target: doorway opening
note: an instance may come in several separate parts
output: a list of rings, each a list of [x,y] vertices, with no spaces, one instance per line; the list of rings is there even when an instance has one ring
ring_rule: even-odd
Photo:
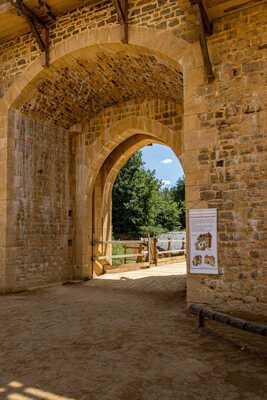
[[[99,201],[101,192],[104,194],[105,204],[102,217],[102,233],[99,224],[99,215],[95,219],[93,259],[94,277],[106,273],[123,272],[149,268],[161,265],[183,263],[185,273],[186,239],[185,179],[182,166],[177,156],[169,147],[160,143],[151,142],[143,146],[139,145],[139,150],[132,150],[117,167],[113,173],[111,179],[101,173],[101,177],[96,184],[94,196],[95,201]]]

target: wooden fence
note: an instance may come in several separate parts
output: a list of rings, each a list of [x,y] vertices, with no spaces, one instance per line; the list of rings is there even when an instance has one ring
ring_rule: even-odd
[[[94,241],[92,245],[97,246],[99,254],[99,248],[102,244],[102,247],[109,245],[109,246],[121,244],[123,248],[123,253],[114,255],[112,254],[93,255],[93,261],[103,262],[103,268],[104,272],[107,270],[117,268],[124,269],[139,268],[147,268],[152,265],[156,266],[160,263],[169,263],[171,257],[173,262],[175,257],[179,256],[179,261],[181,261],[181,256],[185,256],[186,252],[185,242],[184,239],[179,239],[175,240],[170,238],[162,240],[157,238],[141,238],[138,240],[122,240],[100,241]],[[181,249],[173,249],[171,244],[181,242]],[[167,250],[162,250],[160,244],[167,243]],[[124,261],[122,263],[114,265],[113,260],[120,260],[120,259]],[[135,261],[132,263],[126,263],[129,261]]]

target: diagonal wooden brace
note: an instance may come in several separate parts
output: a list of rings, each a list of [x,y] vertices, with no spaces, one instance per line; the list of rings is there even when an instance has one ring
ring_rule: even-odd
[[[20,15],[24,16],[32,32],[32,33],[36,40],[42,53],[43,53],[42,65],[45,66],[49,66],[49,31],[48,29],[39,17],[32,12],[28,7],[26,7],[22,0],[12,0],[12,5],[17,8],[19,17]],[[41,25],[44,30],[45,34],[45,38],[43,39],[40,34],[37,28],[37,24]]]
[[[208,16],[204,7],[201,0],[190,0],[192,5],[194,9],[197,22],[199,29],[199,38],[204,64],[205,71],[207,76],[208,82],[212,82],[215,78],[212,68],[206,39],[206,35],[212,35],[212,24],[209,20]]]
[[[113,3],[118,15],[119,20],[121,27],[121,42],[127,44],[128,42],[128,0],[113,0]]]

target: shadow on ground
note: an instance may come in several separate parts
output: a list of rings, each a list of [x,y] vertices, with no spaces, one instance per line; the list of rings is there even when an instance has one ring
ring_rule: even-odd
[[[136,279],[104,280],[94,280],[82,285],[64,286],[36,291],[31,294],[22,294],[2,297],[0,304],[0,339],[1,343],[0,356],[0,398],[11,400],[148,400],[249,400],[258,400],[267,399],[266,369],[267,361],[253,353],[244,350],[229,339],[207,330],[201,331],[196,327],[196,319],[186,312],[185,293],[185,276],[175,275]]]

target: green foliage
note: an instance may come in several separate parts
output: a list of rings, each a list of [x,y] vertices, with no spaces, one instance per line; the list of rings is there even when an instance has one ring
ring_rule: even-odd
[[[112,255],[124,255],[124,248],[123,244],[117,243],[116,244],[112,244]],[[120,258],[116,259],[118,258],[112,260],[112,264],[115,265],[119,265],[124,263],[124,257]],[[134,262],[137,259],[133,257],[134,258],[126,258],[126,264]],[[131,249],[127,249],[126,252],[126,254],[131,254]]]
[[[121,170],[114,184],[112,200],[113,202],[112,216],[113,222],[113,231],[116,236],[130,233],[134,236],[138,236],[157,235],[164,232],[184,229],[185,225],[185,205],[183,196],[184,190],[184,180],[179,180],[174,188],[168,189],[162,187],[162,182],[155,177],[155,171],[145,170],[141,152],[137,152],[131,159],[129,159]]]
[[[186,215],[185,196],[185,178],[183,177],[184,178],[179,178],[175,186],[169,190],[174,201],[177,203],[180,210],[180,221],[182,229],[183,230],[185,229],[186,225]]]
[[[170,200],[166,200],[162,199],[162,200],[159,204],[158,210],[156,218],[156,224],[163,227],[168,231],[178,231],[182,229],[182,225],[180,219],[181,211],[177,203],[171,199]]]
[[[167,231],[165,227],[165,229],[160,225],[156,226],[140,226],[138,229],[138,231],[141,237],[154,236],[156,236],[162,233],[168,232]]]
[[[172,196],[174,201],[179,202],[185,201],[185,181],[184,176],[183,178],[179,178],[175,186],[170,189],[170,192]]]

